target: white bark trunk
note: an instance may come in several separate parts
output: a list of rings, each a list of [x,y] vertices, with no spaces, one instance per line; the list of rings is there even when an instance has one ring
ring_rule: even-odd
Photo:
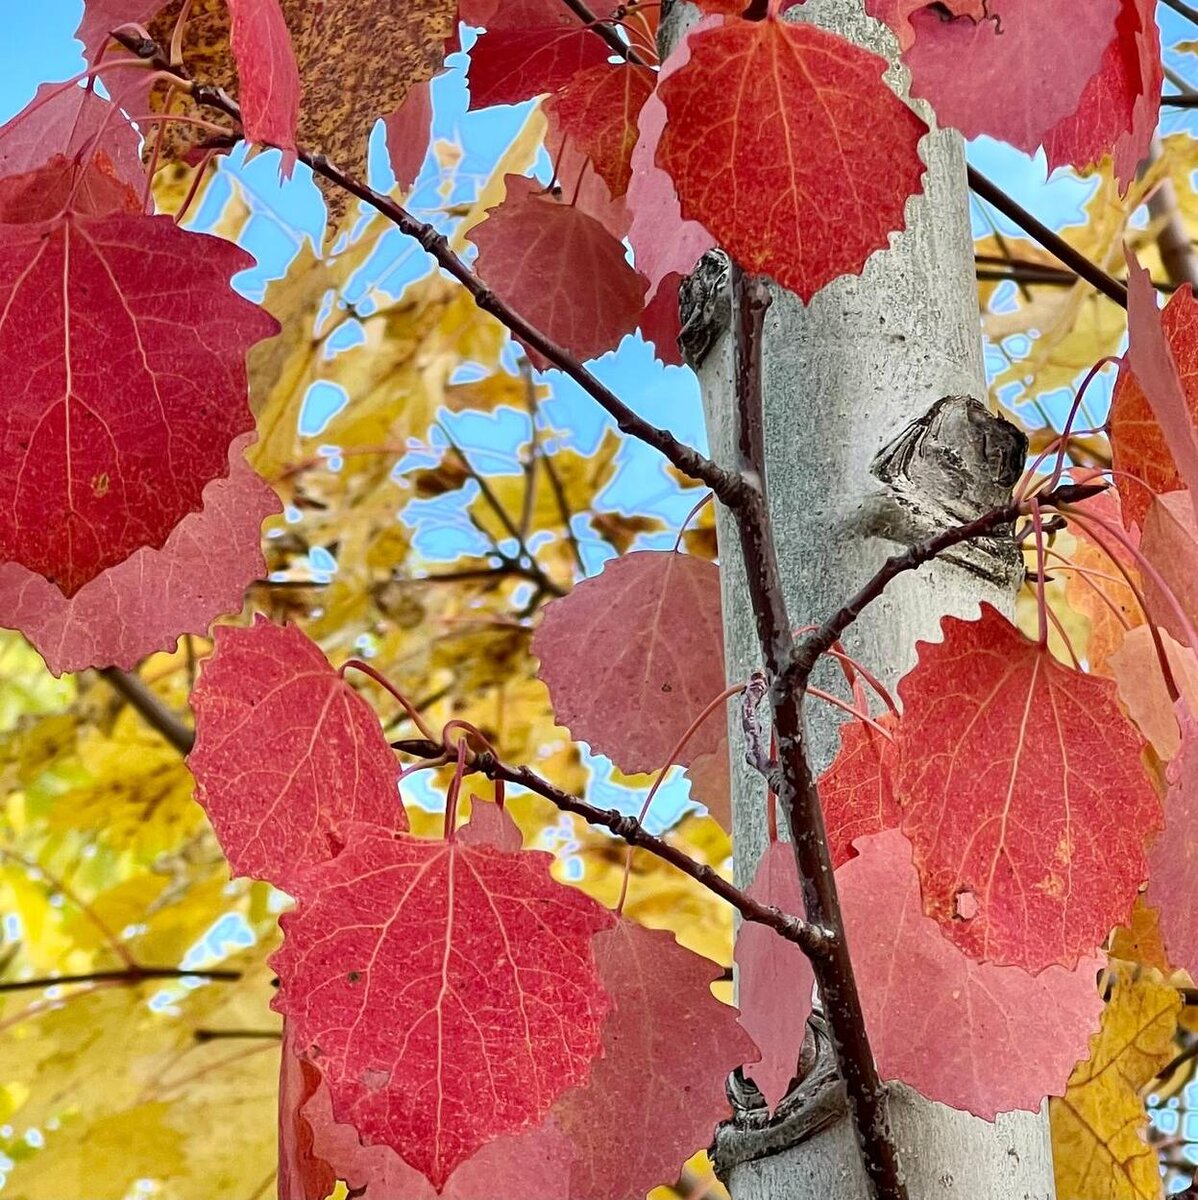
[[[886,490],[870,470],[876,454],[944,395],[986,397],[962,144],[957,134],[938,131],[922,143],[928,170],[925,194],[909,202],[907,229],[871,259],[861,277],[841,280],[821,292],[808,308],[778,288],[767,318],[764,360],[767,484],[791,618],[797,624],[820,620],[857,588],[897,546],[878,534],[878,495]],[[891,1112],[911,1200],[1051,1200],[1054,1192],[1048,1125],[1043,1114],[1010,1114],[992,1125],[896,1087]],[[1016,573],[999,565],[989,573],[940,562],[903,577],[853,628],[847,647],[891,686],[914,664],[916,639],[937,639],[942,614],[974,615],[982,598],[1012,612]],[[734,1200],[864,1200],[869,1193],[850,1125],[842,1118],[809,1135],[798,1145],[731,1166],[728,1180]],[[735,530],[724,511],[719,522],[729,679],[743,680],[760,662]],[[746,886],[766,843],[762,781],[745,765],[741,733],[733,720],[732,739],[736,878]],[[699,369],[713,457],[734,466],[732,338],[724,333]],[[859,0],[809,0],[790,14],[813,20],[894,60],[896,47],[888,31],[865,16]],[[818,769],[827,764],[836,746],[836,714],[812,713],[811,743]],[[753,1148],[726,1129],[720,1138],[730,1163]],[[686,18],[678,4],[669,22],[675,35]],[[961,425],[941,432],[943,445],[962,434]]]

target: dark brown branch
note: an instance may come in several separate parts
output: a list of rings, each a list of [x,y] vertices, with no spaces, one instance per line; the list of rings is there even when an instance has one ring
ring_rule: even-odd
[[[846,938],[815,775],[807,751],[802,689],[791,686],[772,689],[771,698],[778,764],[772,784],[787,822],[796,860],[807,921],[831,934],[826,953],[811,958],[864,1166],[876,1200],[906,1200],[907,1192],[889,1124],[888,1093],[877,1073]],[[771,298],[762,280],[748,277],[734,264],[732,272],[736,394],[740,467],[749,500],[735,513],[760,646],[769,679],[780,680],[794,647],[771,520],[765,500],[764,424],[761,363],[764,317]]]
[[[238,981],[244,975],[240,970],[228,969],[189,970],[180,968],[135,967],[62,976],[0,982],[0,994],[32,990],[42,990],[52,987],[98,983],[116,983],[133,986],[145,981],[199,978],[215,981]]]
[[[1187,19],[1193,24],[1198,25],[1198,10],[1182,0],[1163,0],[1166,6]]]
[[[206,1043],[219,1040],[279,1040],[282,1036],[279,1030],[222,1029],[197,1028],[193,1034],[195,1041],[202,1043]]]
[[[139,676],[113,667],[99,669],[99,673],[142,717],[146,722],[163,736],[166,741],[184,755],[190,754],[194,744],[194,732],[176,715],[168,709]]]
[[[1188,93],[1184,94],[1162,94],[1161,103],[1170,107],[1181,109],[1198,108],[1198,94]]]
[[[1016,224],[1043,247],[1051,252],[1077,275],[1123,308],[1127,308],[1127,290],[1125,286],[1074,248],[1062,237],[1041,222],[1006,193],[970,165],[968,169],[968,183],[972,191],[992,205]]]
[[[631,64],[651,69],[649,64],[629,45],[620,38],[616,31],[609,23],[601,21],[596,16],[582,0],[562,0],[566,7],[573,13],[590,29],[602,38],[612,51],[624,58]]]

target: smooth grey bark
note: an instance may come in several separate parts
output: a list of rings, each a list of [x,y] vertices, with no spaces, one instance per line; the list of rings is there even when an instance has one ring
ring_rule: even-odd
[[[902,529],[884,471],[871,472],[877,453],[946,396],[986,398],[962,142],[954,132],[937,132],[924,139],[925,194],[909,201],[907,227],[869,261],[861,276],[836,281],[806,306],[779,288],[767,317],[764,357],[767,486],[791,619],[796,625],[819,621],[865,581],[911,529]],[[1008,1114],[992,1124],[928,1101],[900,1086],[893,1087],[892,1120],[912,1200],[1052,1200],[1054,1192],[1048,1124],[1043,1114]],[[914,664],[917,639],[937,639],[942,615],[974,616],[982,599],[1011,614],[1019,568],[1001,557],[962,566],[940,561],[901,578],[853,627],[846,647],[891,686]],[[851,1127],[844,1117],[803,1121],[810,1128],[799,1144],[781,1151],[765,1136],[722,1130],[720,1152],[734,1200],[861,1200],[870,1195]],[[745,680],[760,662],[737,535],[727,511],[718,517],[729,680]],[[747,886],[767,841],[762,779],[746,765],[738,721],[731,722],[736,880]],[[725,465],[736,465],[731,337],[724,333],[699,366],[712,455]],[[809,0],[790,15],[819,23],[895,61],[896,47],[889,31],[864,15],[860,0]],[[810,741],[817,769],[829,763],[837,744],[838,713],[811,704]],[[942,449],[980,432],[958,419],[939,430]],[[907,495],[907,501],[936,514],[962,497]],[[665,36],[676,38],[694,10],[676,4]],[[799,1107],[828,1103],[826,1094],[802,1099]],[[918,471],[905,481],[909,492],[923,486]],[[982,430],[982,458],[993,449]]]

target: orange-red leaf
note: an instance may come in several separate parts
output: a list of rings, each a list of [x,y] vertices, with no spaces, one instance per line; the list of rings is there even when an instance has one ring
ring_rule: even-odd
[[[674,178],[684,217],[701,222],[747,271],[768,274],[806,300],[833,278],[860,271],[871,252],[886,245],[890,234],[903,227],[906,200],[920,189],[924,168],[917,145],[927,126],[882,83],[885,60],[813,25],[786,23],[772,16],[759,22],[733,18],[690,37],[691,60],[660,84],[659,94],[669,114],[656,159]]]
[[[348,828],[345,850],[302,880],[298,909],[281,917],[286,941],[271,961],[281,980],[274,1006],[288,1018],[299,1048],[317,1064],[330,1089],[335,1119],[354,1125],[365,1144],[387,1143],[440,1189],[457,1166],[493,1138],[530,1130],[567,1088],[585,1081],[597,1053],[608,1000],[596,970],[591,938],[612,923],[611,915],[588,897],[550,878],[551,856],[535,852],[508,853],[485,845],[421,840],[367,824]]]
[[[927,913],[939,921],[949,938],[976,958],[1038,971],[1056,962],[1070,967],[1101,944],[1113,926],[1125,921],[1146,873],[1145,842],[1161,825],[1160,803],[1141,766],[1142,741],[1117,706],[1114,682],[1068,669],[1023,635],[990,605],[983,605],[979,621],[944,618],[942,643],[920,643],[918,666],[899,684],[904,709],[897,736],[900,763],[895,783],[904,830],[914,845]]]
[[[196,798],[208,814],[234,873],[266,880],[293,894],[306,869],[330,859],[342,849],[350,822],[372,822],[386,831],[408,827],[398,792],[399,767],[374,712],[329,664],[322,651],[295,626],[278,627],[258,614],[252,628],[220,627],[215,632],[215,652],[203,667],[190,701],[196,718],[196,745],[187,762],[196,780]]]

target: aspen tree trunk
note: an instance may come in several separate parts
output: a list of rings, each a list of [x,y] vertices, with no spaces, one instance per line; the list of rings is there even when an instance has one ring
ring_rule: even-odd
[[[939,131],[923,141],[926,194],[909,201],[907,229],[871,258],[862,276],[837,281],[806,306],[776,287],[764,344],[766,483],[793,624],[819,621],[851,594],[903,540],[914,539],[1003,502],[1022,443],[1010,427],[960,399],[935,407],[942,397],[986,398],[963,145],[956,133]],[[911,1200],[1052,1200],[1054,1192],[1048,1122],[1043,1114],[1008,1114],[992,1125],[894,1086],[890,1108],[894,1133]],[[795,1110],[760,1129],[762,1113],[720,1130],[714,1156],[735,1200],[866,1200],[870,1192],[843,1104],[808,1078],[788,1099]],[[913,664],[917,639],[938,640],[941,615],[974,616],[983,598],[1011,615],[1021,567],[993,547],[958,563],[939,562],[904,576],[852,629],[847,648],[892,687]],[[728,513],[721,511],[719,529],[729,679],[744,680],[761,664],[736,532]],[[746,765],[739,721],[731,720],[736,880],[747,887],[766,842],[763,780]],[[713,458],[736,465],[732,337],[719,331],[699,370]],[[895,61],[895,41],[884,27],[865,16],[860,0],[809,0],[790,15],[817,22]],[[835,753],[838,713],[809,701],[810,743],[817,770]],[[672,44],[695,14],[688,4],[677,3],[662,31]],[[906,430],[908,455],[875,457]],[[729,305],[726,292],[712,309],[726,328]]]

